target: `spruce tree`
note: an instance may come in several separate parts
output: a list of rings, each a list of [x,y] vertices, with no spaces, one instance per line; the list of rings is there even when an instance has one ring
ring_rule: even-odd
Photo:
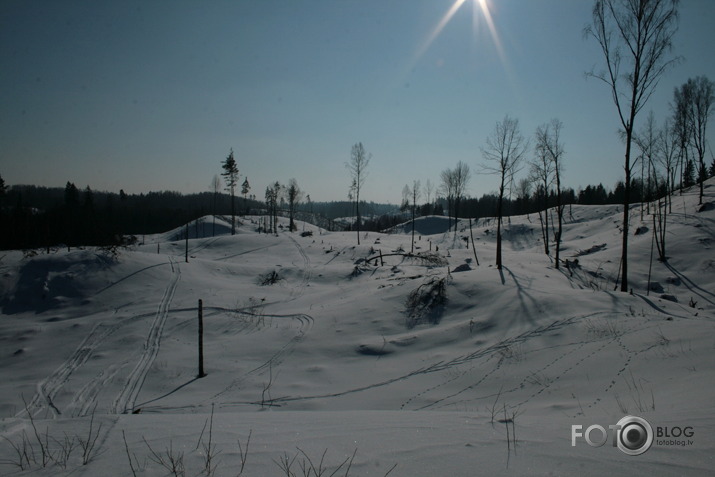
[[[223,173],[221,174],[224,178],[226,186],[226,190],[230,192],[231,195],[232,235],[235,235],[235,189],[238,182],[239,173],[232,148],[229,155],[223,163],[222,162]]]
[[[248,179],[248,177],[246,177],[242,185],[242,188],[241,192],[244,197],[244,205],[247,209],[247,196],[250,191],[251,188]]]

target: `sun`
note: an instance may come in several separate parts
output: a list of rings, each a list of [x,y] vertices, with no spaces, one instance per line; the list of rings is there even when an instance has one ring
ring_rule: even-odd
[[[489,0],[473,0],[474,4],[473,12],[474,18],[474,31],[476,32],[478,27],[480,14],[487,26],[493,42],[499,53],[500,57],[504,60],[503,50],[499,36],[495,26],[491,11]],[[479,6],[479,12],[476,7]]]
[[[503,62],[504,62],[504,55],[500,39],[492,15],[491,0],[455,0],[453,3],[424,41],[420,46],[415,55],[414,59],[416,63],[429,48],[454,16],[465,3],[471,3],[473,15],[473,33],[475,38],[483,21],[486,24],[493,42]]]

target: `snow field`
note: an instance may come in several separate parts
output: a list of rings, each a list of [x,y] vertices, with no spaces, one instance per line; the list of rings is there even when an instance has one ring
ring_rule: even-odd
[[[381,266],[363,259],[410,248],[410,224],[390,234],[366,233],[357,247],[355,233],[327,232],[306,224],[312,238],[283,230],[276,236],[256,233],[256,218],[242,218],[235,237],[230,235],[230,221],[217,220],[218,236],[212,237],[212,217],[189,228],[189,263],[184,262],[183,228],[146,238],[144,244],[128,250],[59,250],[26,258],[21,251],[4,252],[0,265],[0,433],[0,472],[15,475],[133,475],[123,438],[136,458],[137,475],[166,475],[167,470],[151,460],[151,450],[183,455],[187,475],[199,475],[205,462],[206,424],[214,407],[212,441],[219,450],[215,475],[237,475],[242,460],[237,442],[252,437],[243,475],[282,475],[281,458],[297,456],[293,470],[308,456],[317,464],[326,448],[325,463],[333,469],[355,453],[349,475],[384,475],[396,464],[390,475],[590,475],[652,472],[656,475],[708,475],[713,471],[715,370],[712,357],[715,350],[715,211],[698,209],[695,190],[674,198],[672,215],[668,216],[668,264],[653,261],[651,291],[647,294],[652,220],[633,206],[629,259],[632,295],[614,291],[620,256],[621,215],[617,206],[574,206],[566,211],[562,256],[572,264],[559,270],[543,252],[538,216],[513,217],[505,223],[503,270],[492,267],[495,246],[494,219],[479,219],[473,228],[479,267],[464,237],[469,237],[468,222],[460,221],[457,234],[446,232],[445,217],[418,218],[418,253],[438,248],[445,262],[393,255]],[[692,426],[695,430],[692,446],[656,445],[642,456],[630,457],[611,447],[571,446],[571,425],[613,424],[628,413],[644,417],[655,426]],[[20,470],[12,444],[35,439],[32,425],[53,438],[86,435],[92,414],[98,431],[96,450],[86,467],[78,450],[67,465],[28,463],[29,470]],[[197,300],[203,299],[206,378],[197,379]],[[713,181],[708,181],[705,201],[714,202]],[[638,227],[647,227],[649,232],[633,235]]]

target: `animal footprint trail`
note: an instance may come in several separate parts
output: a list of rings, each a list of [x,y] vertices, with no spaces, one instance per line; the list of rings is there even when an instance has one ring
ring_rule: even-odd
[[[132,410],[150,368],[159,352],[163,330],[168,316],[170,307],[181,275],[180,267],[174,259],[169,257],[172,270],[172,276],[170,282],[165,291],[160,303],[146,340],[139,360],[129,376],[121,392],[112,405],[112,413],[126,413]]]
[[[468,386],[464,387],[457,391],[445,396],[440,397],[416,409],[417,410],[424,410],[439,405],[460,395],[465,392],[475,389],[492,376],[499,371],[502,365],[503,361],[501,358],[494,367],[483,375],[480,379]]]
[[[504,390],[503,394],[509,394],[523,389],[528,382],[535,381],[537,388],[533,393],[520,401],[517,406],[524,405],[548,389],[551,385],[560,380],[563,375],[573,371],[582,363],[600,352],[617,339],[612,338],[593,351],[584,351],[584,347],[590,342],[584,341],[567,344],[567,350],[556,355],[530,374],[524,376],[520,383],[510,388]],[[490,347],[484,348],[468,355],[459,357],[435,367],[432,371],[444,371],[460,364],[464,364],[484,357],[489,358],[502,354],[513,346],[527,343],[530,339],[558,332],[562,327],[571,325],[584,318],[600,315],[605,312],[595,312],[582,316],[575,316],[562,320],[558,320],[552,323],[507,339]],[[498,379],[500,370],[504,361],[503,355],[494,367],[487,371],[475,381],[446,395],[436,396],[430,401],[417,409],[442,408],[461,402],[472,401],[469,399],[455,402],[454,398],[482,386],[491,379]],[[401,407],[402,409],[415,399],[436,390],[455,379],[451,379],[443,383],[429,388],[408,399]],[[553,379],[534,379],[549,370],[554,375]],[[466,374],[470,374],[476,368],[472,367]]]

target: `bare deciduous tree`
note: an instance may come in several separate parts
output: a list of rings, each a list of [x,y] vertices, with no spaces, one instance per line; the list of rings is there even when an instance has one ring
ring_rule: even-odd
[[[692,105],[689,109],[692,134],[692,143],[698,155],[699,166],[698,169],[698,181],[700,185],[699,198],[699,204],[702,204],[704,189],[704,181],[707,177],[705,161],[705,156],[707,144],[707,140],[706,136],[708,121],[712,113],[712,104],[715,99],[713,82],[704,76],[700,76],[693,79],[689,79],[687,83],[692,91]]]
[[[212,236],[215,236],[216,223],[217,205],[217,200],[222,186],[220,177],[218,175],[214,175],[211,184],[211,189],[213,192],[213,225]]]
[[[416,204],[421,195],[421,186],[419,180],[414,180],[411,188],[407,187],[412,200],[412,205],[411,209],[412,215],[412,230],[411,249],[411,253],[414,253],[415,233]]]
[[[624,167],[625,179],[621,268],[621,291],[628,292],[628,265],[627,261],[631,175],[631,149],[635,118],[651,96],[664,72],[676,62],[679,58],[669,58],[673,37],[677,29],[678,14],[677,9],[678,0],[596,0],[592,12],[593,22],[584,29],[584,35],[596,40],[604,55],[605,70],[597,73],[593,71],[587,74],[606,83],[610,88],[624,134],[626,146]]]
[[[668,204],[669,212],[672,213],[672,195],[675,188],[675,178],[677,170],[677,153],[679,145],[679,136],[678,132],[671,122],[667,118],[662,128],[658,133],[656,149],[659,160],[665,170],[666,198]]]
[[[457,233],[457,220],[459,216],[459,207],[466,194],[466,190],[471,176],[471,172],[469,166],[462,161],[459,161],[454,169],[446,169],[441,172],[441,189],[447,200],[448,204],[448,217],[454,218],[454,232]],[[451,218],[450,219],[449,227],[451,230]]]
[[[537,128],[536,137],[537,144],[536,151],[543,150],[551,166],[551,169],[556,187],[556,199],[557,221],[558,221],[554,238],[555,244],[555,267],[559,270],[560,264],[560,247],[563,225],[563,213],[565,207],[563,203],[561,184],[561,180],[563,169],[563,157],[565,150],[561,138],[561,131],[563,127],[563,123],[557,119],[553,119],[548,123]]]
[[[463,199],[466,197],[466,190],[471,177],[471,172],[469,166],[462,161],[459,161],[453,170],[454,180],[454,207],[455,229],[455,235],[457,231],[457,222],[459,215],[459,208]]]
[[[274,203],[273,212],[273,230],[274,234],[278,234],[278,207],[279,203],[284,205],[284,197],[283,193],[285,189],[277,180],[273,185],[273,195],[275,199]]]
[[[522,205],[517,206],[518,210],[522,210],[527,213],[527,218],[531,223],[530,214],[532,211],[531,200],[534,183],[533,177],[528,176],[520,179],[516,182],[515,190],[517,202]]]
[[[653,223],[653,232],[659,255],[658,258],[663,263],[666,259],[666,242],[667,214],[672,211],[672,195],[675,184],[677,153],[679,146],[679,135],[677,130],[666,120],[662,129],[657,133],[655,147],[655,154],[663,168],[665,173],[664,183],[665,187],[665,203],[661,204],[660,197],[655,210]],[[654,166],[653,173],[653,179],[657,182],[656,168]]]
[[[405,185],[402,190],[402,199],[400,207],[400,211],[402,212],[406,212],[408,210],[409,206],[410,194],[411,196],[410,188],[408,184],[405,184]]]
[[[266,207],[268,215],[268,223],[263,227],[265,233],[273,233],[272,221],[274,205],[277,199],[274,195],[273,189],[271,186],[267,186],[265,192],[265,199]]]
[[[289,210],[289,228],[291,232],[297,230],[294,220],[295,211],[298,204],[302,199],[303,192],[299,187],[295,178],[290,179],[286,190],[286,194],[288,202]]]
[[[360,230],[361,218],[359,206],[360,200],[360,194],[366,178],[366,170],[370,162],[372,155],[366,152],[361,142],[352,146],[350,160],[346,163],[346,167],[349,171],[352,179],[351,188],[351,194],[353,194],[356,202],[356,210],[357,242],[360,246]]]
[[[277,180],[274,184],[270,185],[266,188],[265,195],[266,204],[269,217],[269,223],[267,228],[268,232],[266,233],[271,233],[278,234],[277,222],[278,210],[278,205],[281,200],[281,192],[283,188]]]
[[[692,102],[690,90],[687,83],[680,87],[676,87],[674,91],[674,101],[671,105],[673,123],[673,127],[678,139],[678,167],[680,170],[679,187],[681,196],[684,188],[684,169],[689,160],[688,154],[690,145],[690,139],[692,136],[692,126],[689,117],[689,109]]]
[[[533,180],[537,185],[536,195],[537,199],[542,199],[543,211],[538,208],[538,213],[541,226],[545,255],[550,255],[549,242],[549,219],[548,208],[549,194],[554,178],[554,173],[553,166],[546,143],[547,138],[544,130],[544,126],[540,126],[536,132],[535,158],[531,162],[530,174]]]
[[[454,179],[452,171],[450,168],[443,170],[440,174],[440,178],[441,182],[440,187],[440,191],[447,201],[448,231],[451,230],[451,221],[454,205]],[[456,229],[456,222],[455,224],[455,231]]]
[[[426,203],[431,206],[432,193],[433,195],[434,189],[434,184],[432,183],[430,179],[427,179],[425,183],[425,187],[424,188],[426,196]]]
[[[502,268],[502,239],[501,235],[503,208],[503,201],[506,187],[512,183],[515,175],[520,169],[521,162],[528,150],[529,144],[520,131],[518,119],[511,118],[507,115],[503,120],[497,123],[494,130],[486,141],[486,147],[482,148],[482,154],[487,163],[482,166],[486,172],[500,176],[499,195],[497,205],[497,233],[496,264],[498,269]]]
[[[655,183],[653,182],[657,141],[657,128],[653,112],[651,111],[647,117],[645,126],[638,134],[634,134],[633,139],[640,151],[640,155],[638,159],[641,163],[641,184],[645,189],[645,200],[641,200],[641,220],[643,220],[644,212],[650,215],[650,203],[653,199]]]

